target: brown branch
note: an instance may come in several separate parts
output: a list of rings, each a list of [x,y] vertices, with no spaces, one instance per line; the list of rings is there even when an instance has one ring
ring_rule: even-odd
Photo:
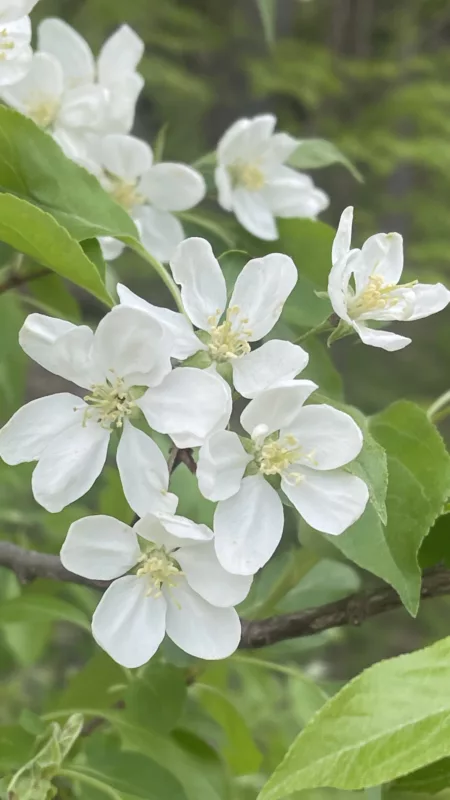
[[[242,621],[242,629],[241,648],[259,648],[287,639],[308,636],[330,629],[349,625],[358,626],[367,619],[402,606],[400,598],[391,587],[382,586],[367,593],[362,592],[321,606],[259,620]],[[99,589],[106,589],[110,582],[106,581],[93,581],[74,574],[64,568],[58,556],[38,552],[21,548],[11,543],[2,541],[0,545],[0,566],[13,570],[21,582],[25,583],[39,577],[80,584]],[[421,593],[423,599],[450,594],[450,570],[438,566],[426,571],[423,578]]]
[[[22,271],[14,265],[0,272],[0,295],[12,289],[18,288],[27,283],[48,275],[51,271],[47,268],[35,269],[27,272],[24,270]]]

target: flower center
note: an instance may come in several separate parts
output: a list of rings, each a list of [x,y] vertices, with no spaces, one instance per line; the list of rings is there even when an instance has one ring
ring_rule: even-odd
[[[400,296],[392,294],[396,291],[407,289],[416,285],[417,281],[413,281],[409,283],[400,285],[384,283],[382,276],[378,275],[370,276],[366,287],[363,292],[351,298],[348,304],[348,310],[351,317],[356,318],[364,313],[391,308],[397,304]]]
[[[250,351],[250,346],[247,340],[252,335],[252,331],[245,327],[249,322],[247,318],[243,317],[239,318],[240,310],[238,306],[233,306],[227,309],[225,322],[217,324],[220,317],[220,311],[208,318],[208,322],[211,327],[209,332],[211,338],[208,346],[211,357],[214,361],[222,362],[241,357]]]
[[[116,201],[120,205],[127,211],[131,212],[136,206],[141,205],[145,202],[145,197],[137,191],[136,183],[128,182],[114,176],[111,178],[112,184],[109,193]]]
[[[146,594],[156,598],[160,596],[163,583],[170,589],[177,585],[177,577],[182,576],[183,573],[179,565],[171,553],[166,550],[163,546],[151,545],[148,551],[142,555],[139,561],[140,565],[137,571],[137,576],[146,578],[149,582],[149,588]]]
[[[58,102],[49,98],[42,97],[39,99],[35,99],[28,107],[28,115],[37,125],[45,129],[49,127],[54,121],[57,115],[59,106]]]
[[[0,30],[0,60],[5,60],[7,57],[7,51],[13,50],[15,47],[15,43],[13,39],[9,37],[9,33],[6,27]]]
[[[252,434],[254,461],[260,473],[267,476],[283,475],[284,479],[296,484],[303,480],[304,476],[298,472],[291,472],[286,475],[286,470],[301,458],[303,462],[313,460],[314,452],[305,453],[297,438],[292,434],[287,434],[282,437],[277,433],[267,436],[268,427],[262,423],[256,427]]]
[[[94,384],[91,388],[91,394],[84,397],[85,402],[91,407],[85,410],[84,421],[90,417],[94,416],[102,427],[107,428],[113,427],[118,428],[122,428],[124,419],[131,416],[135,407],[135,401],[130,390],[125,385],[125,381],[121,378],[117,377],[114,381],[107,380],[105,384]]]
[[[228,168],[232,182],[236,186],[241,186],[251,191],[258,191],[262,189],[265,183],[265,177],[263,172],[257,163],[245,163],[237,161]]]

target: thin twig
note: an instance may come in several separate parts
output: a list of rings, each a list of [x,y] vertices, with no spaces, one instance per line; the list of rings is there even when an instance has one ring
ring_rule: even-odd
[[[358,626],[368,619],[402,606],[400,598],[391,587],[382,586],[367,593],[361,592],[338,601],[300,611],[259,620],[242,621],[242,629],[241,648],[259,648],[287,639],[308,636],[330,629],[349,625]],[[58,556],[27,550],[8,542],[0,542],[0,566],[13,570],[21,582],[25,583],[40,577],[66,582],[71,582],[102,590],[107,588],[110,582],[90,580],[74,574],[64,568]],[[424,572],[421,594],[423,599],[450,594],[450,570],[438,566]]]
[[[50,274],[50,270],[46,268],[42,268],[38,270],[34,269],[31,271],[22,271],[14,265],[3,270],[0,274],[0,295],[12,289],[15,289],[31,281],[33,281]]]

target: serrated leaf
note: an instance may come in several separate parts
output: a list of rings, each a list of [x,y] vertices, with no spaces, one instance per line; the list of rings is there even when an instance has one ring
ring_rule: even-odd
[[[105,287],[97,266],[86,253],[96,253],[97,249],[91,243],[83,248],[54,217],[31,203],[12,195],[13,194],[0,194],[0,240],[6,242],[20,252],[26,254],[36,261],[75,283],[93,294],[108,305],[112,306],[112,300]]]
[[[326,786],[351,790],[379,786],[443,758],[450,753],[450,695],[448,688],[450,677],[450,639],[446,638],[423,650],[379,663],[365,671],[347,685],[321,709],[297,738],[283,761],[260,793],[259,800],[280,800],[296,791]]]
[[[321,139],[312,139],[300,141],[298,147],[290,157],[288,163],[292,166],[301,169],[310,169],[324,167],[337,163],[339,163],[346,167],[357,181],[363,182],[363,178],[360,172],[346,156],[340,151],[338,147],[331,142]]]

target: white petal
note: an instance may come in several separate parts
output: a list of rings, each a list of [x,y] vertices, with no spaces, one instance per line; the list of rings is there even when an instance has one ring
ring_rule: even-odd
[[[171,356],[182,361],[205,347],[195,334],[189,321],[184,314],[172,311],[163,307],[155,306],[143,299],[121,284],[117,284],[116,289],[121,304],[140,309],[147,312],[165,328],[167,328],[173,339],[171,351]]]
[[[361,324],[353,323],[353,327],[364,343],[371,346],[378,347],[387,351],[392,352],[402,349],[411,343],[411,339],[391,332],[372,328]]]
[[[101,158],[103,166],[108,172],[118,177],[126,182],[133,183],[137,181],[151,166],[153,157],[152,151],[149,145],[145,142],[133,136],[121,134],[111,134],[102,138],[100,145],[101,151]]]
[[[107,261],[112,261],[119,257],[123,252],[126,246],[122,242],[112,237],[101,237],[98,239],[101,249],[103,258]]]
[[[407,317],[408,321],[420,319],[441,311],[450,303],[450,291],[444,285],[439,283],[434,285],[422,284],[419,283],[412,287],[415,298],[414,307],[411,315]]]
[[[103,129],[105,133],[120,133],[125,134],[130,132],[134,124],[136,107],[139,96],[145,84],[144,78],[139,73],[130,73],[123,75],[120,79],[108,87],[108,100],[105,112],[104,123]],[[101,86],[105,86],[104,81]]]
[[[14,465],[39,459],[47,446],[58,434],[73,424],[74,418],[74,409],[84,405],[78,396],[67,393],[63,393],[40,398],[32,401],[18,410],[0,431],[0,456],[7,464]]]
[[[183,304],[190,319],[197,327],[208,331],[211,327],[211,317],[216,317],[218,322],[226,306],[227,293],[225,280],[220,266],[214,255],[210,244],[203,238],[193,237],[185,240],[178,246],[170,262],[170,267],[175,281],[180,285]]]
[[[245,162],[252,162],[258,157],[263,156],[270,144],[271,139],[276,123],[276,117],[270,114],[258,115],[249,120],[247,125],[239,127],[239,123],[235,123],[235,133],[232,138],[230,130],[228,133],[228,139],[226,161],[239,160]],[[219,157],[223,161],[223,153],[224,145],[222,140],[219,144],[218,150],[220,154]]]
[[[273,177],[268,177],[265,185],[261,191],[262,196],[273,214],[277,217],[291,218],[295,217],[315,219],[329,204],[329,198],[323,191],[317,188],[309,177],[288,168],[283,168],[283,174],[275,173]]]
[[[250,128],[251,120],[244,118],[236,121],[228,128],[219,141],[217,147],[217,156],[219,163],[230,164],[241,156],[241,143],[245,142],[246,132]]]
[[[143,175],[139,185],[139,191],[146,196],[152,205],[161,210],[174,212],[187,210],[197,205],[204,197],[206,190],[206,186],[202,175],[192,168],[184,164],[167,162],[156,164]]]
[[[239,309],[239,313],[236,317],[236,324],[245,317],[246,327],[251,330],[251,334],[247,338],[251,341],[257,341],[267,335],[278,320],[283,309],[284,303],[296,284],[298,276],[296,266],[290,257],[276,253],[272,253],[261,258],[253,259],[247,263],[237,278],[230,302],[230,308],[235,306]]]
[[[363,443],[363,435],[355,421],[347,414],[328,405],[310,405],[300,409],[293,425],[288,426],[285,430],[281,430],[281,436],[291,434],[297,439],[300,449],[300,455],[297,462],[319,470],[329,470],[343,466],[353,460],[360,453]]]
[[[148,435],[134,427],[130,422],[126,419],[117,451],[117,463],[125,496],[129,505],[139,517],[159,511],[175,512],[178,500],[176,496],[168,491],[169,479],[169,472],[165,458],[156,444]]]
[[[0,23],[3,24],[3,23],[18,19],[29,14],[36,4],[37,4],[38,0],[1,0],[0,5]]]
[[[253,398],[259,393],[280,383],[295,378],[307,365],[309,358],[308,353],[299,346],[283,340],[270,340],[257,349],[232,362],[234,385],[239,394],[247,398]]]
[[[233,190],[230,176],[228,170],[222,166],[218,166],[215,170],[214,176],[216,185],[218,192],[218,202],[221,207],[228,211],[232,211],[233,197]]]
[[[176,645],[189,654],[202,659],[213,660],[226,658],[237,649],[241,634],[241,627],[238,615],[233,608],[218,608],[211,605],[204,600],[189,587],[185,580],[166,594],[167,604],[166,630],[168,635]]]
[[[123,24],[104,42],[99,55],[97,65],[99,81],[105,86],[109,86],[122,78],[124,74],[134,72],[143,56],[145,47],[144,42],[130,26]]]
[[[141,240],[145,248],[156,258],[160,261],[166,263],[172,258],[178,245],[184,240],[184,233],[183,228],[180,222],[174,215],[169,212],[162,211],[150,206],[143,206],[138,209],[134,215],[134,219],[137,224],[141,234]]]
[[[181,548],[176,555],[177,560],[181,567],[191,588],[205,600],[215,606],[220,607],[228,607],[237,605],[244,600],[250,589],[252,581],[252,576],[242,575],[233,575],[225,570],[218,561],[213,542],[193,546]]]
[[[329,274],[328,285],[328,295],[334,311],[338,316],[349,324],[352,322],[348,313],[349,285],[350,278],[352,274],[353,266],[360,258],[360,251],[356,249],[346,254],[339,260],[335,260]]]
[[[332,263],[333,265],[344,260],[349,253],[351,245],[352,228],[353,220],[353,207],[349,206],[342,212],[338,228],[334,240],[332,250]]]
[[[95,333],[93,350],[95,363],[103,370],[104,377],[114,381],[114,377],[126,378],[128,385],[158,385],[171,369],[170,356],[171,338],[168,332],[154,319],[147,313],[138,309],[125,306],[117,306],[104,317],[99,324]]]
[[[92,622],[92,633],[98,644],[118,663],[127,668],[135,668],[143,665],[155,654],[165,635],[166,615],[166,601],[161,595],[157,598],[147,595],[148,585],[144,578],[130,575],[118,579],[107,589],[95,611]]]
[[[83,496],[92,486],[105,464],[110,432],[92,420],[83,420],[85,410],[81,409],[74,414],[75,419],[71,426],[61,431],[48,445],[42,454],[32,476],[32,489],[36,501],[50,512],[58,512],[71,503]]]
[[[245,430],[251,435],[255,428],[261,424],[267,426],[267,434],[289,427],[297,416],[303,404],[313,391],[318,388],[316,384],[308,380],[296,380],[294,381],[287,381],[275,387],[266,390],[255,397],[244,410],[241,416],[241,423]]]
[[[279,543],[283,532],[284,517],[282,503],[277,493],[261,475],[257,475],[244,478],[239,492],[228,499],[217,504],[214,519],[215,546],[218,559],[224,569],[232,573],[242,575],[253,575],[270,559]]]
[[[137,534],[146,540],[163,547],[170,551],[193,546],[210,541],[213,537],[213,533],[206,525],[197,524],[186,518],[177,515],[160,512],[156,514],[147,514],[135,524],[134,529]]]
[[[10,86],[22,80],[27,75],[30,70],[33,52],[30,46],[21,46],[12,51],[14,55],[12,53],[0,62],[0,87]],[[30,37],[31,35],[31,27],[30,29]]]
[[[271,135],[265,150],[262,155],[262,159],[265,166],[272,167],[280,165],[288,159],[298,148],[301,142],[288,134],[282,132]]]
[[[364,290],[370,277],[381,276],[386,284],[397,284],[400,280],[403,268],[403,240],[401,235],[397,233],[381,233],[368,238],[361,250],[361,256],[354,268],[355,286],[357,293]]]
[[[2,92],[2,97],[10,106],[27,115],[32,115],[41,106],[54,104],[56,117],[57,107],[63,92],[64,75],[59,63],[53,56],[42,53],[34,53],[29,70],[24,78]]]
[[[63,69],[68,87],[94,82],[95,66],[91,49],[83,37],[73,28],[62,20],[57,18],[47,18],[40,23],[37,33],[38,37],[38,50],[51,54],[59,61]]]
[[[362,514],[368,501],[369,495],[367,486],[360,478],[342,470],[326,472],[318,472],[302,466],[301,471],[302,477],[300,481],[282,479],[281,485],[284,492],[295,506],[300,514],[310,526],[322,532],[334,535],[338,535],[342,533],[356,521]],[[291,470],[296,473],[296,466]]]
[[[142,410],[150,426],[159,432],[169,434],[178,448],[201,446],[212,433],[226,427],[230,418],[232,405],[231,391],[227,383],[214,372],[187,367],[174,369],[158,387],[149,389],[137,403]]]
[[[104,115],[107,99],[106,91],[100,85],[80,85],[66,92],[63,96],[63,101],[59,111],[57,123],[63,128],[76,129],[86,129],[95,131],[100,129]]]
[[[260,239],[271,241],[278,239],[278,232],[273,215],[267,204],[261,194],[257,192],[251,192],[243,188],[237,187],[233,193],[233,210],[240,224],[250,233]]]
[[[129,526],[113,517],[104,515],[83,517],[71,525],[60,553],[60,557],[64,567],[75,574],[94,580],[109,580],[119,577],[136,565],[140,557],[141,553],[136,534]]]
[[[224,500],[236,493],[239,489],[246,467],[253,458],[244,449],[236,433],[224,430],[212,434],[200,450],[197,468],[197,476],[199,488],[204,497],[212,501]]]
[[[36,362],[49,371],[81,386],[87,388],[94,382],[95,377],[91,360],[91,350],[94,336],[91,329],[86,326],[77,326],[67,321],[36,313],[28,316],[19,333],[19,342],[24,352]]]

